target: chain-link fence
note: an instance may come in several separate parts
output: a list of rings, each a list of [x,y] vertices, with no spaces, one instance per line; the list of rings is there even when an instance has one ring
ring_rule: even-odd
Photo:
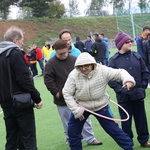
[[[142,28],[147,25],[148,26],[150,26],[150,13],[134,14],[125,14],[121,11],[117,10],[116,13],[116,20],[118,32],[124,32],[128,34],[132,37],[140,35],[142,32]]]

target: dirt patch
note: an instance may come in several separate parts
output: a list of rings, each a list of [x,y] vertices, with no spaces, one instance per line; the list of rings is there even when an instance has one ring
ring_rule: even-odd
[[[31,21],[0,21],[0,40],[3,40],[3,36],[5,32],[9,27],[13,26],[17,26],[22,29],[25,33],[25,38],[28,42],[29,41],[33,39],[37,36],[37,32],[34,31],[36,31],[35,28],[35,23]]]

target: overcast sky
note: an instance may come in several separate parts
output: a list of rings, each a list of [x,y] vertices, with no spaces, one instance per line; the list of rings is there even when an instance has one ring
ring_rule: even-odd
[[[84,3],[84,0],[77,0],[79,5],[80,15],[83,16],[85,11],[87,7],[85,6],[89,6],[89,5],[91,1],[92,0],[86,0],[87,2],[88,3]],[[10,19],[16,19],[18,14],[19,8],[15,6],[12,6],[11,8],[11,12],[9,16]],[[69,2],[69,0],[60,0],[65,6],[67,9]],[[130,0],[133,2],[131,3],[132,7],[136,7],[137,5],[137,0]],[[104,8],[105,11],[105,9],[110,11],[108,12],[110,13],[114,12],[113,11],[112,5],[111,7],[110,5],[109,10],[107,6],[107,8]]]
[[[85,0],[88,2],[84,3],[84,0],[77,0],[77,1],[79,5],[79,9],[81,13],[81,16],[84,15],[84,11],[86,10],[86,6],[90,6],[89,5],[91,2],[91,0]],[[135,7],[133,8],[137,7],[137,1],[139,0],[130,0],[131,4],[131,7]],[[108,11],[109,9],[109,13],[112,14],[113,12],[113,6],[109,6],[111,7],[107,7],[103,9]],[[60,0],[61,2],[65,4],[66,8],[68,6],[69,2],[69,0]],[[128,6],[129,0],[126,6],[127,8]]]

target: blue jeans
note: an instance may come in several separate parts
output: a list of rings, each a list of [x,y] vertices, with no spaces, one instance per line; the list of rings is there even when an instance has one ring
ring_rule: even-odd
[[[107,65],[107,60],[104,58],[105,59],[101,58],[96,58],[95,61],[96,59],[96,63],[102,63],[102,65]]]
[[[108,120],[94,115],[99,122],[103,129],[116,141],[119,146],[125,150],[133,150],[132,145],[133,147],[133,143],[129,136],[120,128],[119,128],[118,124],[113,121]],[[79,119],[75,119],[73,114],[71,114],[70,119],[68,125],[68,133],[70,146],[71,150],[82,150],[82,144],[81,142],[82,138],[81,134],[83,126],[87,118],[89,117],[90,113],[85,111],[83,115],[84,115],[85,119],[81,121]],[[102,109],[98,111],[95,112],[97,113],[112,118],[112,116],[109,109],[108,105]]]

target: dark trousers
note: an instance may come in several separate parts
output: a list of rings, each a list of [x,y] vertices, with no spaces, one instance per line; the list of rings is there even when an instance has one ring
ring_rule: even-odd
[[[43,75],[44,69],[44,65],[43,58],[39,60],[38,60],[40,67],[42,71],[42,75]]]
[[[18,150],[25,150],[25,148],[23,138],[21,133],[19,133],[17,141],[17,146]]]
[[[35,120],[33,108],[30,108],[24,111],[17,111],[12,107],[6,107],[8,108],[3,108],[5,124],[6,128],[6,141],[5,150],[17,150],[18,140],[19,136],[21,136],[21,138],[19,140],[21,139],[21,143],[22,141],[24,142],[19,144],[23,144],[25,148],[25,150],[37,150],[36,143],[36,135],[35,124]]]
[[[149,73],[150,71],[150,65],[147,66]],[[148,81],[149,85],[150,83],[150,78]]]
[[[104,58],[95,58],[97,64],[98,63],[102,63],[102,65],[107,65],[107,60]]]
[[[30,64],[30,66],[32,73],[33,77],[37,75],[38,75],[38,71],[36,65],[36,63],[32,64]]]
[[[113,121],[108,120],[97,116],[95,116],[99,122],[100,124],[103,128],[118,144],[121,147],[125,150],[133,150],[132,145],[133,147],[133,143],[129,136],[120,128],[119,128],[118,124]],[[70,146],[71,150],[82,150],[82,144],[81,142],[82,138],[81,134],[83,126],[87,118],[89,117],[90,113],[85,111],[83,115],[84,115],[85,119],[81,121],[79,119],[75,119],[73,114],[71,113],[70,119],[68,125],[68,133]],[[112,116],[108,106],[107,106],[102,109],[98,111],[95,112],[97,113],[112,118]]]
[[[132,101],[120,102],[119,104],[128,112],[130,117],[128,121],[124,122],[121,123],[122,127],[122,128],[124,131],[125,132],[129,135],[131,139],[133,138],[132,125],[132,118],[134,118],[135,125],[137,134],[138,135],[137,140],[138,138],[139,143],[143,144],[147,142],[149,138],[149,135],[148,128],[146,115],[144,103],[144,100],[140,100],[138,101]],[[122,119],[127,117],[126,116],[125,113],[121,110],[119,108],[119,112]]]

